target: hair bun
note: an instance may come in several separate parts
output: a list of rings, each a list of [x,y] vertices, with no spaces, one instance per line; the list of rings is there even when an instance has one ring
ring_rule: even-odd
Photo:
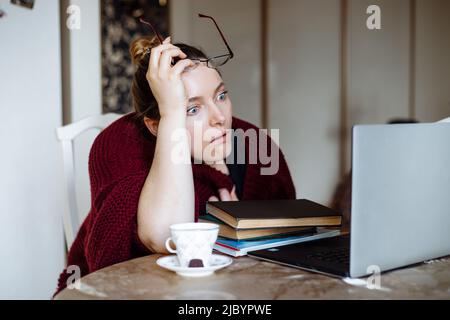
[[[140,66],[146,57],[149,56],[149,53],[152,48],[157,46],[160,44],[158,39],[156,36],[152,38],[148,37],[141,37],[133,41],[130,46],[130,53],[132,60],[133,64],[136,65]]]

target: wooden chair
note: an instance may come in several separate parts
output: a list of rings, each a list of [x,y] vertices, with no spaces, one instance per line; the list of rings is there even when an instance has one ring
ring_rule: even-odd
[[[67,248],[69,250],[81,225],[79,217],[76,192],[75,166],[74,153],[74,139],[85,131],[92,129],[98,129],[102,130],[109,126],[113,122],[120,118],[122,115],[111,113],[108,114],[92,116],[81,120],[75,123],[61,127],[56,130],[58,140],[61,142],[63,155],[65,190],[65,207],[63,215],[63,222]]]

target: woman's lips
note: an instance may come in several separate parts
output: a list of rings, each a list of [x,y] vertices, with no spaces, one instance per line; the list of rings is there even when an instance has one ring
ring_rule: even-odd
[[[225,132],[224,134],[215,138],[210,142],[213,143],[220,143],[218,144],[225,142],[225,140],[227,133]]]

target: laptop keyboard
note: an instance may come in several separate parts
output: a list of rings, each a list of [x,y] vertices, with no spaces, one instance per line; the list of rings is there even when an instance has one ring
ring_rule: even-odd
[[[350,239],[350,234],[345,234],[347,235],[340,236],[340,240],[338,246],[331,249],[325,249],[318,252],[313,253],[307,256],[308,259],[323,261],[328,263],[332,262],[346,265],[350,265],[350,248],[347,243],[349,243]]]
[[[338,248],[336,249],[330,250],[308,255],[307,257],[308,259],[312,259],[319,260],[327,262],[332,262],[344,264],[349,264],[349,252],[348,248]]]
[[[341,277],[345,277],[349,276],[350,262],[350,235],[340,235],[340,236],[316,240],[308,242],[293,244],[279,247],[274,250],[266,249],[250,252],[247,255],[265,260],[282,263],[282,264]]]

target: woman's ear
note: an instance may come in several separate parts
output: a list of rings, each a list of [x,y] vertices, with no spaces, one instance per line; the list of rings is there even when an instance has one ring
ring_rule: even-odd
[[[146,117],[144,118],[144,122],[149,131],[150,131],[156,138],[158,130],[159,120],[156,120]]]

